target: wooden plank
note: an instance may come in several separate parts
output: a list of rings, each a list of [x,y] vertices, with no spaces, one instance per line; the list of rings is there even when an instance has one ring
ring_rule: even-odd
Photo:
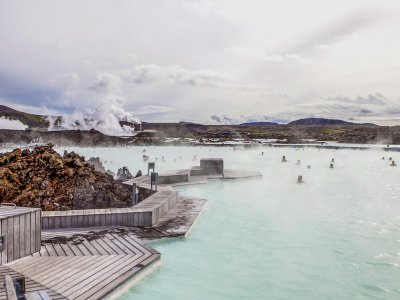
[[[54,221],[54,228],[58,228],[56,229],[62,228],[61,225],[61,216],[56,215],[53,217]]]
[[[66,299],[66,298],[47,288],[32,280],[28,278],[25,279],[25,284],[27,293],[32,292],[42,291],[46,291],[51,298],[55,300],[58,299]],[[0,299],[6,299],[6,296],[4,286],[4,276],[7,275],[11,276],[13,278],[20,277],[23,275],[6,266],[0,266]]]
[[[29,228],[26,228],[25,223],[25,215],[21,215],[19,218],[20,223],[19,224],[19,231],[20,233],[19,238],[20,236],[19,243],[19,251],[20,249],[19,257],[25,257],[26,248],[25,241],[25,231]]]
[[[97,239],[93,239],[95,240],[91,240],[91,242],[90,242],[93,247],[97,249],[96,250],[101,254],[99,255],[107,255],[111,254],[98,243]]]
[[[53,246],[53,244],[49,243],[47,244],[45,244],[44,247],[46,247],[47,253],[48,251],[49,256],[58,256],[56,251]]]
[[[122,252],[123,250],[123,254],[133,254],[136,252],[132,252],[129,247],[127,247],[124,243],[124,241],[120,241],[118,238],[120,237],[117,235],[115,235],[115,236],[109,233],[110,234],[106,234],[106,235],[114,245],[116,245]]]
[[[72,226],[72,215],[69,214],[65,216],[65,221],[66,219],[65,225],[66,223],[65,228],[71,228]]]
[[[76,256],[70,257],[63,256],[61,257],[48,257],[32,258],[28,258],[21,264],[19,263],[9,266],[19,272],[26,274],[30,278],[36,280],[41,276],[52,276],[59,269],[63,269],[67,265],[71,264],[71,262],[75,261]],[[52,265],[55,261],[57,265]],[[54,258],[57,258],[56,262]]]
[[[128,226],[128,215],[130,215],[126,212],[123,212],[122,215],[122,224],[120,225],[127,226]]]
[[[71,242],[71,244],[73,244],[81,251],[83,256],[90,256],[91,254],[91,253],[86,247],[83,243],[84,242],[81,241],[77,242]]]
[[[50,216],[48,216],[48,229],[55,229],[54,224],[54,217]]]
[[[25,293],[25,299],[28,300],[51,300],[50,296],[45,292],[43,291],[37,291],[33,292]]]
[[[66,256],[75,256],[75,254],[72,250],[69,245],[64,243],[61,243],[59,244],[60,246],[63,250]]]
[[[115,211],[115,209],[111,214],[111,219],[112,217],[111,224],[113,226],[119,225],[117,223],[117,215]]]
[[[34,274],[36,273],[40,273],[42,271],[40,270],[41,262],[46,258],[40,257],[37,259],[35,259],[31,257],[26,257],[26,258],[19,260],[15,261],[8,265],[10,267],[14,269],[16,267],[18,268],[18,272],[25,272],[29,273],[30,272]]]
[[[90,212],[88,210],[84,210],[83,223],[83,227],[89,227],[90,225]]]
[[[101,253],[93,246],[91,242],[89,242],[86,238],[83,242],[83,244],[88,250],[91,254],[92,255],[101,255]]]
[[[71,257],[67,258],[68,263],[63,265],[63,267],[59,269],[57,262],[58,258],[51,258],[50,261],[42,262],[47,265],[51,263],[52,267],[47,274],[40,274],[37,276],[30,276],[35,280],[48,287],[64,295],[62,287],[71,288],[70,282],[74,280],[81,280],[85,278],[85,274],[96,264],[96,258],[94,261],[93,257],[85,257],[82,256],[78,257]],[[108,256],[95,256],[99,258],[104,258],[104,260],[112,260],[112,257]]]
[[[118,254],[112,247],[110,247],[109,243],[104,240],[100,238],[101,239],[96,239],[96,243],[101,247],[107,252],[108,252],[109,255],[113,255]]]
[[[43,248],[42,246],[39,252],[40,256],[49,256],[48,251],[47,253],[47,249],[44,245]]]
[[[140,251],[137,247],[133,246],[126,238],[114,233],[110,234],[114,237],[114,243],[115,243],[122,249],[127,253],[138,254],[136,253],[142,254],[145,252]]]
[[[78,227],[78,216],[73,215],[72,217],[71,215],[71,227],[74,228]]]
[[[2,265],[8,262],[7,258],[8,248],[7,244],[8,240],[8,219],[2,219],[1,222],[1,234],[4,236],[3,241],[4,245],[4,249],[1,253],[1,263]]]
[[[127,214],[127,226],[134,226],[134,213],[130,212],[128,213]]]
[[[78,257],[75,256],[71,257],[61,256],[63,257],[49,257],[31,258],[27,258],[28,261],[21,265],[18,263],[9,266],[13,269],[24,274],[28,277],[44,285],[45,285],[42,280],[43,279],[54,277],[68,266],[78,261]],[[25,265],[30,264],[31,265]]]
[[[61,216],[59,217],[60,219],[60,228],[66,228],[67,224],[67,217],[65,216]]]
[[[111,226],[112,224],[112,214],[110,213],[111,214],[106,214],[105,217],[105,222],[106,220],[105,225],[107,226]]]
[[[93,262],[91,257],[77,256],[72,257],[63,257],[62,265],[57,262],[62,258],[60,257],[52,257],[48,258],[41,263],[43,267],[46,267],[48,271],[44,272],[34,275],[27,273],[28,276],[34,280],[54,290],[59,293],[61,292],[53,288],[53,287],[59,283],[62,285],[67,285],[69,280],[74,276],[80,276],[78,275],[82,270],[83,272],[88,269]]]
[[[106,234],[102,240],[111,248],[112,248],[115,253],[120,254],[127,254],[119,247],[113,242],[113,238],[110,234]]]
[[[35,239],[36,245],[36,250],[39,251],[41,247],[41,212],[40,210],[38,211],[35,212],[36,223],[35,221],[36,229],[35,233],[36,235]]]
[[[27,213],[29,214],[25,214],[25,222],[26,226],[25,233],[25,251],[24,256],[27,256],[35,252],[34,249],[31,249],[31,237],[30,239],[31,231],[30,225],[31,223],[31,213]]]
[[[66,256],[66,255],[65,251],[64,251],[62,246],[57,242],[53,242],[55,243],[51,243],[55,251],[57,256]]]
[[[101,215],[97,212],[99,211],[97,208],[94,216],[94,225],[92,226],[101,226]]]
[[[140,251],[142,253],[147,253],[149,252],[148,249],[141,244],[129,235],[125,235],[123,238],[125,239],[126,243],[131,245],[136,249],[138,249],[135,251]]]
[[[89,227],[92,227],[96,226],[95,223],[95,210],[91,210],[91,214],[88,216],[89,222]]]
[[[69,275],[67,280],[61,280],[56,284],[50,283],[51,288],[69,297],[76,291],[90,289],[92,283],[95,279],[98,274],[104,274],[106,269],[116,265],[119,263],[123,263],[125,257],[119,256],[98,256],[92,259],[86,257],[85,260],[90,263],[85,269],[79,268],[81,269],[72,268],[73,273],[70,277]]]
[[[46,216],[42,218],[42,228],[45,229],[49,229],[49,217]]]
[[[3,219],[0,219],[0,235],[3,235]],[[3,259],[3,253],[7,251],[4,250],[0,252],[0,265],[4,264],[2,263]],[[5,239],[3,236],[3,246],[5,250]]]
[[[115,208],[115,222],[114,226],[122,226],[122,213],[120,208]]]
[[[134,212],[133,215],[134,220],[132,226],[139,226],[139,222],[140,222],[139,220],[140,212]]]
[[[14,253],[14,241],[13,243],[14,235],[14,219],[12,218],[8,218],[7,236],[6,240],[7,254],[7,262],[9,262],[13,261]]]
[[[84,254],[80,249],[74,242],[70,241],[71,242],[66,243],[64,247],[69,247],[76,257],[77,256],[83,256]]]
[[[68,295],[68,297],[76,299],[96,299],[94,294],[98,292],[104,296],[108,292],[118,287],[120,283],[115,280],[120,277],[121,277],[134,267],[134,266],[139,264],[148,257],[144,255],[138,258],[131,258],[126,260],[122,268],[114,265],[108,267],[102,270],[104,271],[95,275],[96,282],[97,284],[89,289],[85,291],[82,289]]]
[[[117,270],[121,269],[120,265],[125,265],[125,266],[133,261],[137,261],[141,259],[141,257],[137,258],[136,256],[116,256],[112,256],[114,259],[103,262],[100,269],[96,269],[89,273],[89,276],[85,276],[85,279],[76,284],[72,287],[67,290],[65,288],[61,289],[68,298],[74,299],[85,292],[90,294],[96,292],[91,290],[96,287],[103,281],[107,278]]]
[[[31,225],[30,232],[30,243],[31,251],[33,252],[38,251],[36,248],[36,220],[35,213],[30,213],[30,221]],[[43,225],[45,224],[44,222]],[[46,217],[45,219],[47,219]]]
[[[116,274],[112,277],[103,281],[97,286],[91,290],[91,292],[97,288],[97,292],[91,295],[85,294],[76,299],[91,299],[95,300],[103,297],[122,284],[128,280],[133,276],[139,272],[145,267],[149,266],[152,263],[160,258],[160,254],[156,255],[153,255],[141,261],[140,263],[143,267],[138,266],[138,264],[130,269],[125,267],[126,272],[121,275],[120,274]],[[110,283],[107,285],[107,281]]]
[[[8,275],[6,275],[4,281],[5,279],[5,285],[6,295],[8,300],[17,300],[16,292],[14,286],[12,278]]]
[[[79,214],[78,217],[77,226],[80,227],[84,227],[84,216],[81,214]]]
[[[14,247],[13,260],[20,258],[20,250],[19,252],[20,246],[20,216],[17,216],[13,218],[14,222],[14,232],[13,241]]]

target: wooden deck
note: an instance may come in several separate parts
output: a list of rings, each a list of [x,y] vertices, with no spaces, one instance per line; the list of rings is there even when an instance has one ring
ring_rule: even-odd
[[[97,249],[97,241],[94,241],[94,246],[87,242],[84,238],[89,235],[94,238],[98,236],[111,237],[115,235],[126,236],[145,241],[166,238],[184,237],[188,234],[204,208],[207,202],[206,200],[199,198],[184,196],[180,196],[179,202],[171,209],[152,227],[128,227],[116,226],[66,229],[58,230],[46,230],[42,232],[42,236],[43,246],[41,252],[34,256],[47,255],[46,253],[60,253],[57,255],[62,255],[71,251],[65,248],[73,248],[75,253],[79,255],[86,255],[83,253],[96,253]],[[83,237],[83,241],[80,242],[81,237]],[[64,244],[68,240],[68,245]]]
[[[69,233],[62,231],[43,237],[41,252],[8,264],[6,268],[23,275],[39,285],[40,289],[44,289],[68,299],[98,299],[104,296],[160,258],[160,254],[150,247],[144,245],[129,231],[114,229],[105,230],[87,233],[78,232]]]
[[[26,291],[29,292],[45,291],[51,298],[52,299],[56,300],[61,299],[68,299],[64,296],[59,294],[60,293],[55,292],[47,287],[29,278],[26,278],[25,283],[26,287]],[[24,276],[20,273],[7,266],[0,266],[0,299],[3,300],[7,299],[5,290],[4,285],[4,281],[5,275],[9,275],[13,278],[22,277]]]
[[[154,224],[152,228],[156,230],[161,231],[165,233],[170,236],[184,237],[188,234],[196,221],[205,207],[208,202],[204,199],[181,195],[180,199],[176,205],[172,208],[161,218]]]
[[[178,202],[178,192],[169,188],[160,189],[160,190],[136,205],[132,207],[124,208],[95,209],[79,210],[57,211],[46,211],[42,212],[42,229],[55,229],[72,228],[89,227],[112,226],[139,226],[146,227],[151,226],[171,208]]]
[[[42,230],[40,251],[0,267],[0,300],[6,298],[4,286],[1,281],[6,274],[13,277],[24,276],[26,280],[26,292],[44,291],[53,299],[98,299],[108,295],[140,273],[160,258],[160,253],[142,242],[144,241],[165,238],[185,237],[193,226],[206,204],[206,200],[198,198],[180,195],[174,190],[169,187],[160,187],[159,191],[132,208],[123,208],[43,212],[42,219]]]

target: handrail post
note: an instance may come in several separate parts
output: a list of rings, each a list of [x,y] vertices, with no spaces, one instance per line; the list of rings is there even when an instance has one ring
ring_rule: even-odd
[[[10,275],[6,275],[4,279],[4,283],[5,287],[6,295],[7,300],[17,300],[16,292],[15,289],[14,285],[13,280]]]

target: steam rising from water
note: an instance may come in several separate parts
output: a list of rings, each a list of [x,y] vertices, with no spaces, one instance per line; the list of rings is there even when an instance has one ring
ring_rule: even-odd
[[[76,108],[72,114],[66,114],[62,115],[62,126],[66,129],[75,129],[86,130],[95,129],[105,134],[110,135],[121,136],[134,135],[134,129],[125,125],[121,127],[119,122],[124,121],[132,123],[140,123],[140,121],[131,113],[124,110],[124,106],[125,100],[122,92],[122,82],[120,78],[108,73],[101,73],[93,83],[87,87],[85,93],[80,93],[79,97],[87,97],[91,99],[91,103],[96,103],[91,107],[84,107]],[[54,124],[53,120],[49,123]],[[53,125],[50,130],[54,129]]]
[[[400,162],[400,152],[386,152],[382,150],[340,150],[307,148],[303,150],[292,147],[269,147],[233,150],[229,147],[149,147],[145,150],[151,161],[164,156],[166,161],[158,160],[156,170],[161,173],[167,170],[188,168],[198,164],[192,157],[223,157],[226,168],[257,170],[263,173],[263,178],[248,180],[211,180],[205,185],[194,185],[180,188],[182,194],[208,199],[208,205],[187,239],[183,241],[172,240],[152,243],[153,247],[162,253],[163,264],[158,272],[152,274],[120,299],[150,300],[265,299],[308,300],[315,299],[400,299],[399,281],[400,269],[399,245],[400,241],[400,187],[399,176],[400,166],[390,167],[389,157]],[[87,156],[99,156],[110,170],[114,171],[125,164],[134,172],[147,169],[147,163],[142,160],[142,147],[115,148],[66,148]],[[297,175],[303,175],[304,184],[297,184]],[[328,168],[334,157],[335,169]],[[287,159],[286,163],[280,162],[284,154]],[[309,163],[313,168],[307,169]]]
[[[100,105],[93,108],[82,110],[77,110],[73,113],[68,115],[66,114],[62,116],[62,126],[68,129],[77,129],[86,130],[95,129],[107,135],[121,136],[134,135],[132,127],[125,125],[121,127],[119,121],[124,121],[134,123],[140,123],[139,119],[135,118],[132,114],[124,110],[121,103],[117,100],[107,99],[102,101]]]

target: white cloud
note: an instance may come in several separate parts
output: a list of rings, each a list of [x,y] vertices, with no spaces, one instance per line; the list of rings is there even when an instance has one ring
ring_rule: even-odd
[[[105,107],[110,103],[110,114],[116,116],[145,114],[147,121],[180,121],[211,122],[210,116],[220,112],[228,116],[272,116],[279,119],[290,118],[289,111],[303,117],[318,112],[318,106],[326,116],[337,117],[360,113],[365,120],[376,118],[383,124],[395,120],[394,107],[400,103],[398,85],[400,62],[400,44],[396,38],[400,33],[400,1],[361,0],[347,1],[290,0],[286,1],[243,0],[192,0],[160,1],[156,4],[145,1],[120,0],[117,5],[111,1],[43,0],[38,2],[16,0],[2,3],[0,13],[0,41],[8,47],[0,47],[0,102],[40,112],[44,106],[54,113],[65,114],[79,111],[83,115],[100,109],[106,115]],[[372,105],[368,96],[358,99],[355,95],[375,95],[379,90],[393,104],[379,103]],[[344,101],[328,98],[333,95],[353,95]],[[168,111],[166,107],[176,108]],[[272,95],[289,95],[278,97]]]
[[[259,60],[267,62],[282,63],[295,63],[301,65],[307,65],[312,63],[312,60],[301,56],[300,55],[291,53],[287,54],[268,54],[264,51],[259,49],[255,49],[244,47],[234,47],[229,50],[233,53],[237,55]]]
[[[167,106],[151,105],[148,105],[140,107],[135,111],[136,116],[137,115],[143,115],[154,114],[165,113],[170,112],[176,110],[176,108]]]
[[[110,73],[101,73],[97,75],[97,79],[88,87],[88,90],[98,95],[102,96],[119,95],[121,92],[122,86],[122,82],[121,78]]]
[[[400,104],[390,100],[380,93],[368,94],[370,95],[343,96],[343,95],[318,98],[306,103],[300,103],[296,105],[286,106],[276,111],[267,114],[241,115],[237,117],[225,114],[213,115],[210,116],[213,121],[220,124],[238,124],[248,122],[268,122],[285,123],[302,118],[318,117],[321,118],[333,118],[347,120],[357,122],[376,122],[381,123],[385,118],[393,120],[390,124],[394,124],[400,121]]]
[[[128,70],[121,72],[125,80],[138,84],[163,83],[178,84],[194,86],[217,87],[225,86],[231,79],[229,75],[225,72],[221,72],[207,69],[193,70],[176,65],[170,65],[164,67],[152,64],[153,65],[140,65]]]

